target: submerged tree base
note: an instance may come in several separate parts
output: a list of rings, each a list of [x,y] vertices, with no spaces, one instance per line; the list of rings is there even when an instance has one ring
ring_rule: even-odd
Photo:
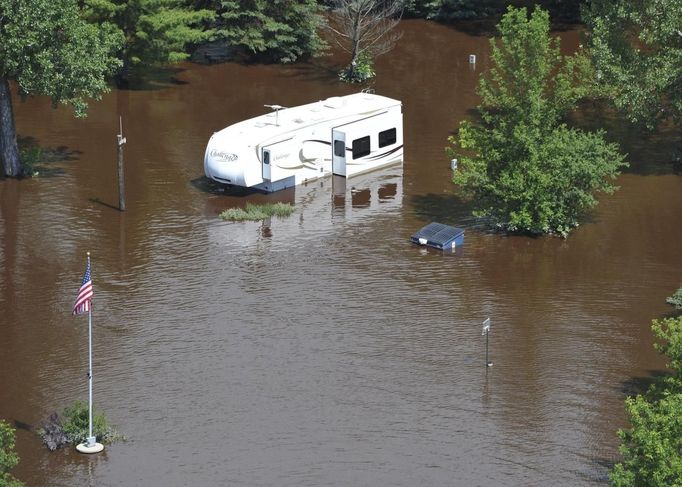
[[[373,66],[373,61],[368,55],[361,55],[356,62],[353,62],[338,73],[339,79],[344,82],[349,83],[361,83],[373,78],[376,76]]]
[[[289,216],[294,212],[294,207],[288,203],[277,202],[273,204],[266,204],[260,205],[249,203],[246,204],[245,208],[231,208],[219,213],[222,219],[233,221],[252,221],[263,220],[275,216],[282,218]]]

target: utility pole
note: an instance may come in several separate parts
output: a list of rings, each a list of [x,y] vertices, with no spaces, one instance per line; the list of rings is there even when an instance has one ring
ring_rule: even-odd
[[[126,138],[123,137],[122,128],[122,117],[119,117],[119,133],[117,136],[117,167],[118,179],[119,201],[119,211],[125,211],[125,198],[124,177],[123,154],[123,146],[126,142]]]

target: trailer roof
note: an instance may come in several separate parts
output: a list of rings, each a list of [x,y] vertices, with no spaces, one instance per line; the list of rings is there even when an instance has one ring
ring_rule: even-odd
[[[249,144],[256,143],[308,126],[318,124],[326,121],[370,115],[374,112],[394,106],[401,105],[401,101],[375,94],[362,92],[343,96],[337,96],[304,105],[288,108],[277,105],[264,105],[272,110],[262,115],[236,123],[225,128],[213,134],[221,138],[233,138],[238,137],[241,141]]]

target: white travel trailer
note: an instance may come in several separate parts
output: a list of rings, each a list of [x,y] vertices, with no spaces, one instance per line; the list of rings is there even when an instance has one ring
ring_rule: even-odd
[[[204,169],[206,176],[220,183],[272,192],[333,174],[348,177],[403,161],[403,133],[402,106],[400,101],[369,93],[362,92],[341,97],[332,97],[325,100],[292,108],[270,105],[272,112],[231,125],[212,135],[205,150]]]

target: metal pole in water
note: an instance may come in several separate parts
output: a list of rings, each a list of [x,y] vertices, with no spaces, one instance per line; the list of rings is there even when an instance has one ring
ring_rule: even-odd
[[[486,339],[486,357],[485,359],[486,363],[486,367],[490,367],[494,364],[489,360],[489,337],[491,322],[489,316],[483,323],[482,335],[485,335]]]
[[[89,334],[89,369],[88,373],[89,385],[89,432],[87,440],[87,447],[93,447],[95,443],[95,438],[93,437],[92,422],[93,396],[93,388],[92,365],[92,315],[91,308],[88,312]]]
[[[119,211],[125,211],[125,206],[124,174],[123,157],[123,146],[126,142],[126,138],[122,135],[122,118],[119,116],[119,133],[117,136],[117,167],[118,179],[119,201]]]

